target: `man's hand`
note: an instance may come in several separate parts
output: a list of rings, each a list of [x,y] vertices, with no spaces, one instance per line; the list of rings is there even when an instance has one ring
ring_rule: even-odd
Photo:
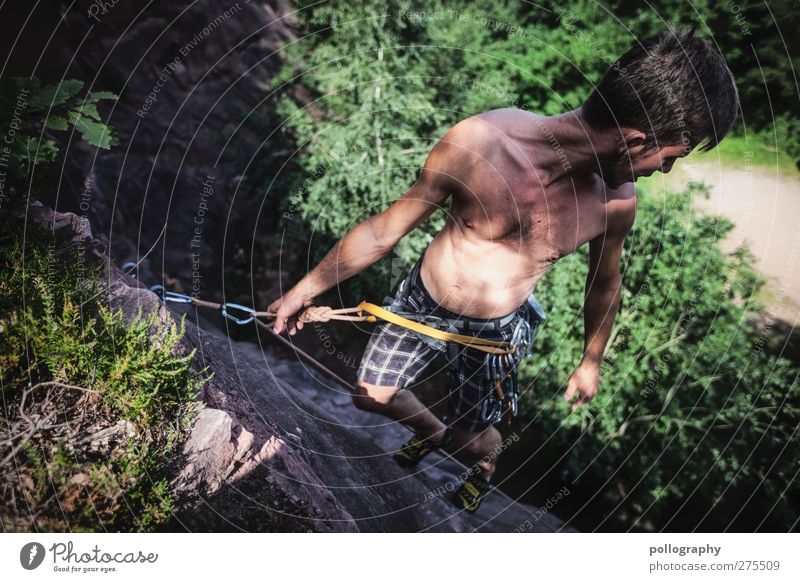
[[[288,328],[290,335],[295,335],[296,331],[303,328],[303,323],[293,316],[312,304],[313,299],[307,295],[303,296],[293,289],[269,305],[268,311],[277,312],[274,326],[272,332],[279,335],[283,330]]]
[[[599,390],[600,382],[600,370],[598,364],[588,363],[581,363],[575,370],[570,377],[568,383],[568,387],[564,394],[564,400],[568,402],[575,396],[576,392],[580,393],[579,398],[572,405],[571,410],[573,411],[582,405],[591,401]]]

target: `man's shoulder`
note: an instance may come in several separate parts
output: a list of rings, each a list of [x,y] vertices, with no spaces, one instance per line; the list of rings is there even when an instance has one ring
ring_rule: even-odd
[[[500,137],[496,129],[478,114],[464,119],[454,124],[434,145],[429,155],[428,165],[438,168],[456,177],[459,172],[477,164],[480,160],[485,158],[486,152],[492,151],[494,145]]]
[[[462,120],[452,127],[455,131],[465,133],[475,132],[479,135],[486,136],[490,135],[500,139],[507,138],[509,133],[522,124],[530,121],[533,117],[542,118],[538,116],[534,116],[531,112],[511,107],[493,109],[478,113]]]
[[[492,123],[491,118],[487,115],[493,112],[484,112],[468,117],[454,124],[443,137],[442,141],[464,146],[474,146],[484,142],[492,136],[497,136],[497,122]]]

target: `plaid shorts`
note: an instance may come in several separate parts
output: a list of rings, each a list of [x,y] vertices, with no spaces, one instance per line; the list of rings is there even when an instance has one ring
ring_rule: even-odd
[[[386,321],[380,321],[373,329],[358,370],[358,379],[374,385],[408,388],[438,355],[443,354],[447,357],[450,382],[448,403],[451,416],[449,420],[471,432],[480,432],[502,419],[503,411],[485,371],[489,360],[486,353],[469,347],[438,340]],[[516,389],[516,369],[520,359],[528,354],[540,321],[545,319],[544,313],[535,301],[521,305],[510,319],[508,315],[494,319],[468,318],[447,310],[436,303],[425,288],[419,275],[421,256],[408,276],[400,285],[391,306],[407,312],[449,319],[467,320],[480,329],[448,329],[460,334],[475,336],[496,341],[510,341],[521,320],[528,322],[524,346],[513,353],[513,372],[508,376]],[[429,323],[441,329],[449,328]],[[505,320],[504,326],[496,324]]]

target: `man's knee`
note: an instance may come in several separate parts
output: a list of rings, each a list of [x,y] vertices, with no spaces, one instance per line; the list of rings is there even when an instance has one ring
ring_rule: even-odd
[[[478,457],[496,457],[499,453],[498,448],[502,441],[502,437],[497,429],[491,426],[481,432],[477,433],[461,430],[459,436],[463,449],[469,454]]]
[[[394,386],[378,386],[364,382],[358,381],[356,384],[356,389],[352,396],[354,405],[361,410],[379,413],[383,411],[389,406],[399,390],[399,388]]]

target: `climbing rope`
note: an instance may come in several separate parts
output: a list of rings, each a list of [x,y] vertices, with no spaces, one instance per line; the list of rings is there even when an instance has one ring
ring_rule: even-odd
[[[325,322],[332,320],[369,322],[376,322],[380,319],[437,339],[470,347],[490,354],[501,355],[511,355],[517,348],[506,341],[497,341],[445,331],[411,320],[369,302],[361,301],[357,307],[334,309],[327,306],[308,306],[297,318],[304,323]],[[200,299],[195,297],[166,290],[162,285],[154,285],[148,288],[164,301],[191,304],[201,307],[219,310],[222,316],[238,325],[245,325],[255,321],[270,330],[274,325],[274,321],[269,323],[260,322],[260,318],[277,318],[277,312],[257,311],[253,308],[230,302],[220,303]],[[371,315],[363,315],[364,311]],[[349,315],[355,312],[359,315]]]

